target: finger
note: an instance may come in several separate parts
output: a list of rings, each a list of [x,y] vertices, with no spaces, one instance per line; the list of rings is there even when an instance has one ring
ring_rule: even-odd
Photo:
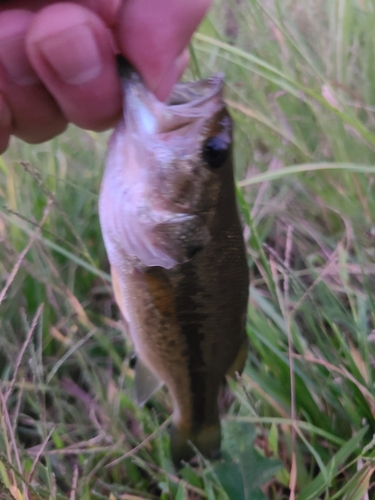
[[[127,0],[123,4],[119,14],[119,22],[117,32],[118,43],[121,51],[140,72],[149,88],[161,99],[165,99],[187,64],[187,57],[184,51],[192,35],[208,9],[211,0]]]
[[[63,131],[66,126],[66,121],[62,116],[55,102],[45,89],[26,57],[24,40],[26,31],[33,17],[30,12],[19,10],[12,10],[0,13],[0,93],[2,97],[2,119],[0,116],[1,143],[3,148],[10,133],[16,135],[29,142],[35,143],[47,140]]]
[[[81,6],[70,3],[61,3],[48,6],[35,15],[26,37],[26,47],[29,58],[38,75],[58,103],[65,117],[82,128],[101,130],[112,126],[119,117],[121,110],[121,99],[120,84],[117,75],[112,39],[102,19],[91,11]]]
[[[9,107],[6,102],[5,98],[0,94],[0,154],[2,154],[7,148],[11,132],[11,115]]]
[[[117,23],[117,16],[122,0],[71,0],[76,3],[86,7],[95,12],[103,19],[108,26],[111,26]],[[63,0],[0,0],[0,12],[3,11],[13,9],[24,9],[32,12],[36,12],[49,5],[55,3],[59,3]]]

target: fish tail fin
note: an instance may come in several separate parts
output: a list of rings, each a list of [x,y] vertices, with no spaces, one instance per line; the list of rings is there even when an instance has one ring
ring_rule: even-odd
[[[237,371],[240,375],[241,374],[244,368],[246,362],[248,351],[248,343],[247,338],[242,344],[233,363],[229,369],[226,375],[230,377],[235,379],[236,377],[236,373]]]
[[[210,459],[216,459],[220,457],[221,431],[219,419],[218,421],[212,424],[207,424],[200,426],[198,432],[188,432],[181,430],[172,423],[170,434],[171,452],[173,462],[176,468],[181,467],[181,461],[189,461],[195,454],[193,447],[190,444],[190,442],[206,457]]]

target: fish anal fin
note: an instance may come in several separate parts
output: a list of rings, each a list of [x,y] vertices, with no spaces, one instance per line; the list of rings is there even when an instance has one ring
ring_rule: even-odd
[[[135,367],[135,386],[136,400],[138,405],[143,406],[158,389],[163,385],[163,381],[156,376],[146,365],[141,359],[137,356]]]
[[[235,378],[237,372],[241,374],[244,368],[246,362],[248,350],[248,344],[247,340],[245,340],[240,347],[240,348],[236,357],[233,363],[229,369],[226,375],[230,377]]]

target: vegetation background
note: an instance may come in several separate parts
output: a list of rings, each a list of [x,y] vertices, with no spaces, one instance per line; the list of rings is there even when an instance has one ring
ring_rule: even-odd
[[[375,351],[374,303],[375,275],[375,3],[371,0],[219,0],[193,40],[191,69],[185,78],[195,78],[223,70],[226,75],[228,105],[236,122],[235,151],[238,198],[244,220],[251,277],[248,328],[250,347],[245,373],[233,386],[233,401],[223,421],[223,460],[213,464],[199,458],[196,467],[185,466],[178,476],[170,461],[167,425],[171,408],[166,391],[159,392],[148,407],[139,410],[133,402],[133,374],[129,366],[131,347],[126,342],[111,290],[108,266],[98,223],[97,202],[108,136],[72,128],[49,143],[31,146],[15,140],[0,162],[0,498],[5,499],[223,499],[374,500],[375,440],[375,400],[374,377]]]

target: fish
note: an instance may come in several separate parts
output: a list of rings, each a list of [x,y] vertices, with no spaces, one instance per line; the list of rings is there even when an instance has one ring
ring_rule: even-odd
[[[161,102],[147,89],[138,73],[122,60],[120,70],[123,93],[123,116],[110,139],[99,199],[99,215],[103,238],[110,264],[115,299],[126,324],[135,352],[135,390],[137,402],[142,406],[163,384],[167,387],[173,407],[170,441],[172,461],[177,468],[195,455],[195,448],[208,459],[220,457],[221,437],[218,395],[225,378],[243,370],[248,350],[246,327],[249,281],[247,260],[240,218],[236,201],[232,151],[232,120],[225,106],[223,95],[224,79],[222,73],[199,81],[176,83],[167,102]]]

